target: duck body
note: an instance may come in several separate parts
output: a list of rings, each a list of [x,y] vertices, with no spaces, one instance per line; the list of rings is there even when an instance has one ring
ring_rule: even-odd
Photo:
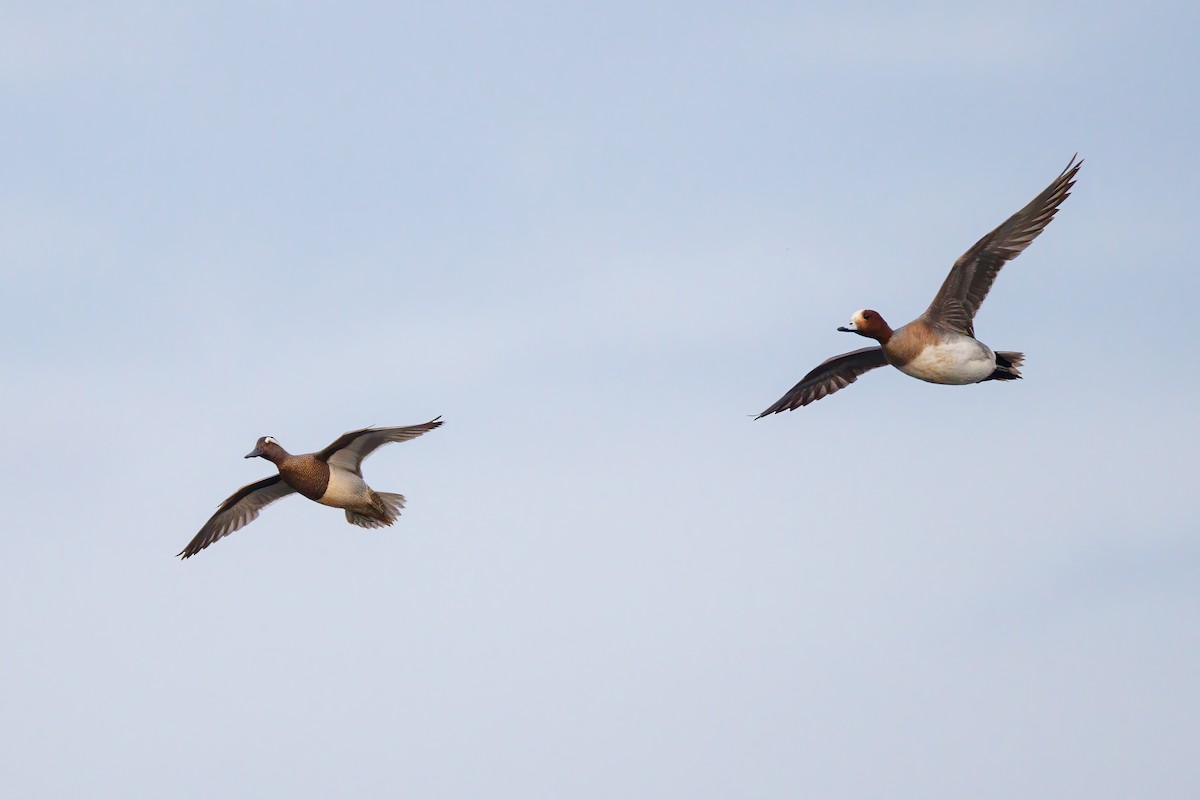
[[[391,524],[395,519],[388,519],[374,492],[360,475],[349,470],[331,465],[312,454],[294,455],[284,453],[279,460],[272,459],[279,470],[281,478],[300,494],[320,504],[368,515],[376,515],[381,523]]]
[[[931,329],[935,338],[915,353],[893,345],[884,345],[883,350],[888,363],[907,375],[931,383],[953,385],[964,385],[986,381],[995,372],[997,365],[995,353],[986,345],[972,337],[953,331]],[[899,329],[895,338],[904,340],[912,327],[922,323],[914,322]]]
[[[1016,379],[1022,377],[1016,368],[1023,360],[1023,354],[1012,352],[997,353],[971,335],[919,318],[895,330],[891,329],[879,313],[870,309],[863,309],[853,314],[849,327],[840,327],[840,331],[856,333],[879,342],[883,362],[912,377],[931,383],[947,385],[964,385],[999,379]]]

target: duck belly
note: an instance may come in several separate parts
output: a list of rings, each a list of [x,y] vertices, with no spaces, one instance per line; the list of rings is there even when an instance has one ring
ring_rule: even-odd
[[[995,356],[992,350],[977,340],[966,336],[961,336],[926,347],[914,358],[903,364],[893,364],[901,371],[908,375],[931,383],[959,385],[981,382],[989,377],[996,368]]]
[[[356,474],[343,469],[331,468],[328,484],[324,494],[316,501],[322,504],[344,509],[371,507],[371,490],[362,478]]]

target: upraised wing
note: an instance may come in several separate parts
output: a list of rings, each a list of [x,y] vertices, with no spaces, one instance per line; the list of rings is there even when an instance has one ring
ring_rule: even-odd
[[[828,359],[803,377],[796,385],[774,404],[759,415],[756,419],[775,413],[807,405],[841,389],[856,381],[860,374],[887,364],[881,347],[868,347]]]
[[[946,327],[974,337],[973,320],[1003,264],[1016,257],[1046,228],[1069,193],[1082,162],[1073,156],[1067,168],[1042,192],[1026,206],[980,240],[957,260],[922,319],[939,326]]]
[[[366,428],[346,433],[315,455],[319,459],[325,461],[332,467],[339,467],[361,475],[361,462],[376,449],[387,443],[408,441],[442,425],[443,421],[439,417],[426,423],[411,426],[386,428]]]
[[[278,475],[273,476],[245,486],[226,499],[199,532],[178,555],[185,559],[197,553],[214,542],[243,527],[256,518],[265,506],[296,491]]]

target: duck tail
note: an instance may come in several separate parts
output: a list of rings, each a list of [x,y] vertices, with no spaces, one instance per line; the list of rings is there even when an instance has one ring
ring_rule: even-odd
[[[378,528],[392,525],[398,517],[406,502],[405,498],[402,494],[394,493],[380,493],[372,492],[372,497],[375,513],[371,515],[361,514],[347,509],[345,513],[348,522],[365,528]]]
[[[386,511],[388,517],[390,518],[388,524],[395,521],[405,506],[406,500],[402,494],[394,493],[377,493],[377,498]]]
[[[999,351],[995,353],[996,359],[996,369],[986,380],[1014,380],[1023,378],[1018,368],[1022,365],[1025,357],[1023,353]]]

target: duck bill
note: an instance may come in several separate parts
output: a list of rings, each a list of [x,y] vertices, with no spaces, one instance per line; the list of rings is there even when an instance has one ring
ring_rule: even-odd
[[[853,327],[839,326],[836,331],[843,332],[849,332],[858,333],[857,329]]]
[[[244,456],[245,459],[256,457],[260,457],[264,455],[263,451],[257,447],[249,453]]]

